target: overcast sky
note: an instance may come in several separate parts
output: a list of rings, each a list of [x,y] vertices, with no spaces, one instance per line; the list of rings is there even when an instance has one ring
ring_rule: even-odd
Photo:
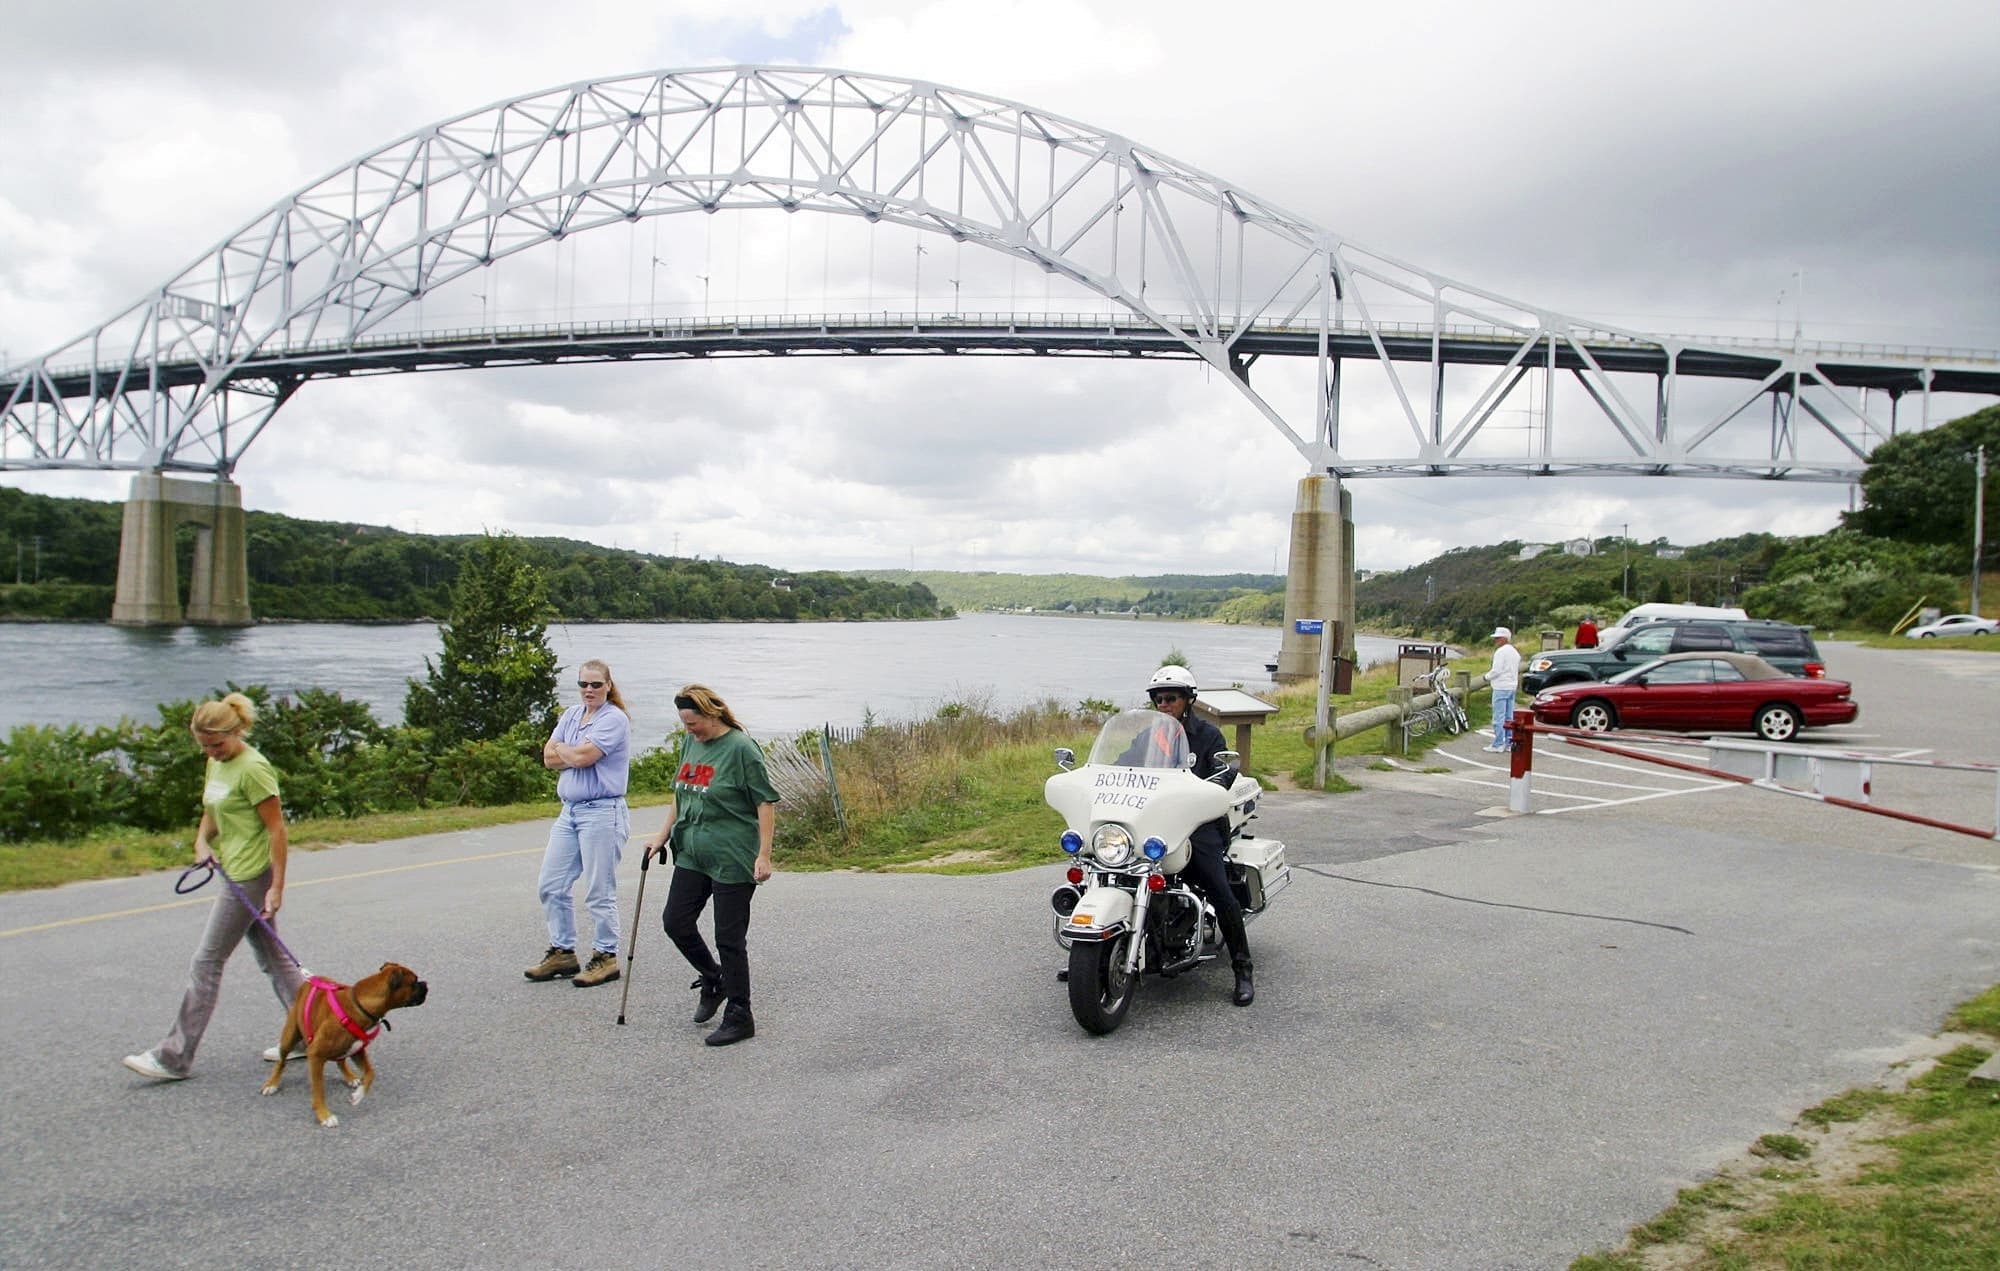
[[[1805,338],[2000,349],[2000,10],[1975,2],[1427,5],[1149,3],[694,0],[649,7],[605,0],[305,6],[205,0],[180,8],[130,0],[30,1],[9,11],[9,82],[0,139],[0,350],[12,362],[39,354],[108,318],[293,190],[424,124],[565,82],[655,70],[771,60],[931,80],[1032,105],[1128,136],[1387,255],[1535,304],[1638,330],[1743,335],[1801,326]],[[498,529],[799,568],[900,567],[1130,573],[1280,570],[1300,456],[1240,396],[1191,363],[879,358],[465,372],[307,386],[249,451],[236,474],[251,508],[436,532]],[[1818,533],[1849,503],[1847,487],[1713,481],[1493,479],[1355,481],[1360,566],[1402,567],[1454,546],[1611,533],[1689,543],[1754,530]],[[756,224],[675,227],[674,265],[622,283],[629,299],[671,312],[876,307],[960,276],[968,309],[1036,298],[943,240],[929,258],[845,251],[831,235],[772,213]],[[123,497],[124,474],[4,473],[0,481],[43,493]],[[536,317],[463,287],[432,302],[433,326]],[[784,253],[783,296],[742,268],[744,253]],[[1348,433],[1389,426],[1364,393],[1347,406]]]

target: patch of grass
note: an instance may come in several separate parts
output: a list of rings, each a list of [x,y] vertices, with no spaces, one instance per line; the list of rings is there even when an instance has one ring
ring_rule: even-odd
[[[1954,1031],[1979,1032],[2000,1037],[2000,985],[1996,985],[1955,1009],[1946,1021],[1946,1027]]]
[[[1571,1263],[1571,1271],[1644,1271],[1644,1260],[1637,1254],[1601,1251],[1579,1257]]]
[[[1663,1245],[1661,1265],[1701,1268],[1789,1267],[1966,1271],[2000,1266],[2000,1088],[1968,1082],[1969,1073],[2000,1046],[2000,986],[1995,986],[1952,1012],[1950,1028],[1982,1034],[1980,1044],[1959,1045],[1901,1092],[1855,1089],[1802,1113],[1800,1123],[1820,1128],[1857,1123],[1850,1133],[1878,1155],[1841,1168],[1832,1160],[1817,1168],[1758,1168],[1740,1184],[1723,1177],[1685,1193],[1659,1217],[1632,1232],[1625,1247],[1580,1257],[1572,1267],[1618,1269],[1649,1264],[1639,1251]],[[1795,1147],[1815,1151],[1800,1135],[1764,1135],[1754,1149],[1796,1160]]]
[[[1914,652],[1928,652],[1942,650],[1967,650],[2000,652],[2000,639],[1992,636],[1959,636],[1912,639],[1902,635],[1895,636],[1876,634],[1857,640],[1863,647]]]
[[[1631,1236],[1635,1244],[1644,1245],[1685,1239],[1708,1211],[1735,1208],[1738,1194],[1737,1186],[1733,1181],[1718,1177],[1678,1192],[1675,1203],[1657,1217],[1635,1229]]]
[[[191,864],[194,824],[181,831],[151,832],[119,827],[96,831],[82,839],[0,844],[0,892],[51,887],[82,880],[131,876]],[[352,819],[302,819],[287,826],[291,850],[309,851],[346,844],[370,842],[552,818],[557,810],[553,804],[532,803],[485,807],[454,807],[383,813]],[[667,795],[634,798],[634,807],[667,803]]]
[[[1316,700],[1315,688],[1309,684],[1281,688],[1269,697],[1281,710],[1256,731],[1252,752],[1254,773],[1286,773],[1300,788],[1312,789],[1316,750],[1304,737],[1304,729],[1313,723]],[[1330,699],[1336,716],[1347,716],[1385,703],[1398,678],[1394,664],[1374,667],[1355,676],[1350,695]],[[1390,742],[1390,730],[1379,726],[1335,744],[1333,756],[1381,756]],[[1490,694],[1474,693],[1467,709],[1474,729],[1490,723]],[[1450,733],[1434,732],[1412,740],[1407,755],[1418,758],[1437,745],[1453,740]],[[1454,663],[1456,670],[1483,669],[1484,663],[1474,658]]]
[[[1872,1112],[1890,1102],[1892,1097],[1887,1092],[1869,1089],[1856,1089],[1834,1097],[1802,1113],[1799,1120],[1818,1129],[1825,1130],[1835,1123],[1859,1121]]]
[[[985,702],[949,703],[931,721],[872,728],[834,748],[834,770],[845,818],[843,831],[826,796],[780,814],[774,860],[780,869],[890,869],[915,867],[957,873],[1003,870],[1058,859],[1062,820],[1043,802],[1043,783],[1057,771],[1052,751],[1060,745],[1086,755],[1097,730],[1097,716],[1050,701],[999,716]]]
[[[1803,1160],[1812,1153],[1812,1146],[1799,1136],[1787,1134],[1764,1134],[1750,1150],[1755,1154],[1763,1156],[1774,1156],[1790,1161]]]

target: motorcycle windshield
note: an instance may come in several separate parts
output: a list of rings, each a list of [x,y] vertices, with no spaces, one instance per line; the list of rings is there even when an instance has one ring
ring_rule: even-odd
[[[1178,720],[1161,712],[1148,709],[1132,709],[1114,716],[1103,725],[1088,760],[1091,765],[1180,770],[1191,766],[1192,758],[1185,732]]]

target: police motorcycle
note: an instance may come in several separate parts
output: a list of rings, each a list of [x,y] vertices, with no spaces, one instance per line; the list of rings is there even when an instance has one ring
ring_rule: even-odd
[[[1064,884],[1051,897],[1056,942],[1068,952],[1067,987],[1073,1015],[1086,1031],[1103,1036],[1115,1030],[1127,1014],[1142,973],[1174,977],[1216,957],[1221,944],[1213,909],[1181,875],[1192,859],[1191,832],[1226,814],[1230,840],[1224,868],[1247,922],[1264,911],[1291,878],[1282,843],[1244,833],[1262,787],[1239,770],[1237,752],[1221,751],[1222,767],[1208,780],[1192,775],[1195,759],[1180,723],[1169,714],[1133,708],[1106,720],[1082,768],[1067,747],[1054,751],[1060,771],[1045,782],[1045,800],[1067,823],[1060,844],[1071,859]]]

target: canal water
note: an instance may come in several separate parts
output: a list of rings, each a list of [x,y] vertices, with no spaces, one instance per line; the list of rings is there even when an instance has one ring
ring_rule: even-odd
[[[671,694],[690,680],[707,683],[724,696],[752,732],[769,735],[820,726],[926,717],[948,702],[984,702],[1002,711],[1050,697],[1071,705],[1085,697],[1139,705],[1146,678],[1173,649],[1185,655],[1202,685],[1267,689],[1281,636],[1275,628],[1157,620],[974,614],[944,621],[859,623],[588,624],[550,626],[550,643],[562,661],[561,701],[574,701],[573,670],[586,657],[608,662],[643,736],[663,736],[675,726]],[[152,722],[158,702],[208,697],[228,683],[267,685],[279,694],[317,686],[368,703],[382,723],[400,722],[406,684],[441,653],[436,625],[269,624],[234,630],[120,628],[94,624],[0,624],[0,735],[20,723],[104,725],[125,716]],[[1364,664],[1393,658],[1393,640],[1363,636],[1357,650]]]

